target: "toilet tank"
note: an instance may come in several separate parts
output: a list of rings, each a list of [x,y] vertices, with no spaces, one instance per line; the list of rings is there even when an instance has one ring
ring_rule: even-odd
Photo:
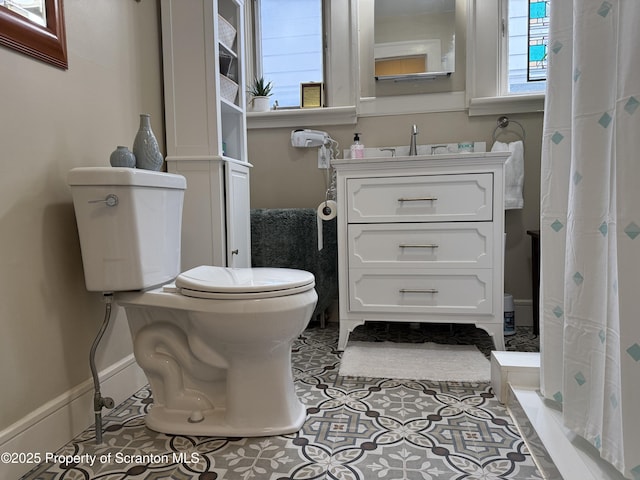
[[[183,202],[186,179],[180,175],[130,168],[94,167],[73,168],[68,175],[68,182],[71,188],[81,248],[86,287],[89,291],[112,292],[144,289],[172,281],[180,272],[181,227]]]

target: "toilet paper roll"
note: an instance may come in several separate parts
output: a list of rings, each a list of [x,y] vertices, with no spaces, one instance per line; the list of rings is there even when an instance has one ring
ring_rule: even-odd
[[[337,214],[337,205],[335,201],[330,200],[323,202],[318,206],[317,213],[317,221],[318,249],[319,251],[323,249],[323,227],[322,222],[335,218]]]
[[[319,218],[325,221],[330,220],[336,217],[337,213],[337,206],[336,202],[332,200],[327,201],[323,202],[318,206],[317,213]]]

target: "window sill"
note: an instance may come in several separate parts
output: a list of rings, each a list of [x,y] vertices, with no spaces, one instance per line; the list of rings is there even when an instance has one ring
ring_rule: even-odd
[[[266,112],[247,112],[247,129],[253,129],[288,127],[336,125],[352,124],[356,124],[357,120],[356,110],[356,106],[346,106],[342,107],[336,107],[274,110]]]
[[[544,108],[545,94],[531,94],[529,95],[515,95],[495,97],[472,98],[469,103],[469,116],[493,115],[498,114],[526,113],[543,112]]]
[[[466,110],[465,101],[465,93],[462,91],[458,92],[450,92],[400,95],[381,97],[371,97],[361,98],[358,113],[359,117],[409,114],[424,113],[435,113]]]

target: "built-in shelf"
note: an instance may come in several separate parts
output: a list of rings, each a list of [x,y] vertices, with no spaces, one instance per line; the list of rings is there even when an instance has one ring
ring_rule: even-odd
[[[249,171],[251,166],[247,157],[246,126],[246,96],[244,64],[244,0],[161,0],[161,8],[166,129],[167,133],[167,165],[170,172],[184,175],[187,180],[183,212],[182,269],[202,265],[250,267]]]

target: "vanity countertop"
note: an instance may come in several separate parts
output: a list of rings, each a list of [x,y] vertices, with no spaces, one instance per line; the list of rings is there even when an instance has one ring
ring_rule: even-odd
[[[427,155],[384,157],[371,157],[359,159],[343,158],[345,159],[333,159],[331,162],[334,167],[340,168],[359,167],[361,168],[366,165],[374,166],[377,168],[397,168],[401,166],[410,166],[415,165],[420,162],[427,162],[432,165],[444,164],[449,165],[455,165],[464,164],[469,165],[480,162],[486,164],[494,161],[497,163],[504,163],[508,157],[504,152],[466,152],[462,153],[448,153]]]

